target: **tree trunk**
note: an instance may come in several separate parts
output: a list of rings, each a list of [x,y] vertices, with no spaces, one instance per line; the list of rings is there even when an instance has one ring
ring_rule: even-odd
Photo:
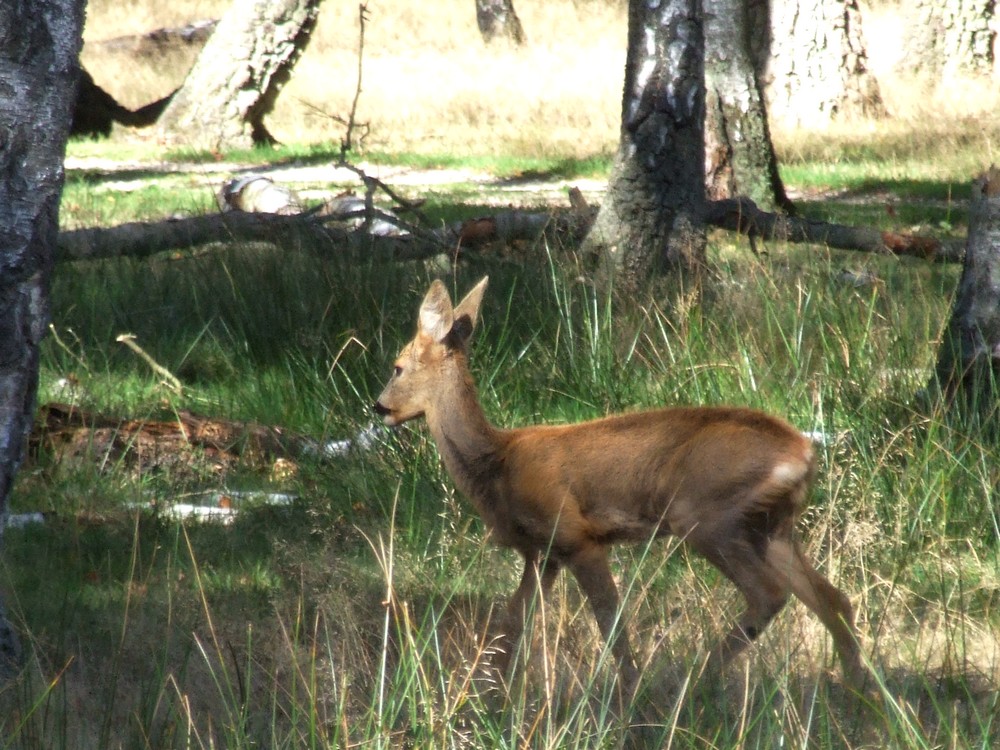
[[[969,414],[977,414],[984,417],[996,416],[1000,391],[1000,169],[993,168],[974,183],[964,267],[957,290],[950,320],[940,348],[935,377],[928,390],[941,396],[948,402]]]
[[[823,127],[840,114],[860,114],[866,116],[881,116],[885,112],[877,82],[869,72],[857,0],[773,0],[769,24],[754,23],[758,33],[767,35],[755,41],[755,58],[766,69],[768,110],[772,117],[790,126]],[[751,0],[758,14],[766,9],[766,4]]]
[[[16,3],[0,3],[0,215],[0,539],[8,499],[24,454],[25,442],[32,425],[38,385],[39,345],[49,322],[48,290],[58,231],[58,209],[64,178],[63,161],[77,79],[77,60],[82,44],[83,0],[28,0]],[[0,678],[7,678],[16,670],[20,656],[18,640],[0,604]]]
[[[705,31],[705,76],[706,80],[705,135],[706,146],[705,163],[707,198],[715,200],[747,196],[763,210],[792,209],[782,184],[771,139],[764,100],[750,53],[747,0],[703,0]]]
[[[705,235],[701,219],[705,190],[704,163],[704,43],[699,0],[664,0],[658,4],[629,0],[628,42],[620,140],[606,195],[583,247],[584,253],[599,259],[602,284],[615,283],[626,290],[637,288],[654,273],[671,267],[700,268],[704,261]]]
[[[922,72],[946,78],[952,75],[969,73],[990,74],[997,72],[997,40],[1000,29],[1000,11],[995,0],[911,0],[913,4],[907,15],[907,29],[906,54],[903,59],[907,72]]]
[[[526,36],[520,21],[515,11],[512,0],[476,0],[476,16],[479,29],[484,41],[488,44],[498,39],[506,39],[522,46],[526,41]]]
[[[165,141],[194,148],[221,151],[274,142],[264,125],[263,118],[273,107],[279,90],[290,77],[292,68],[306,46],[315,25],[320,0],[234,0],[202,51],[185,81],[159,119],[158,126]]]

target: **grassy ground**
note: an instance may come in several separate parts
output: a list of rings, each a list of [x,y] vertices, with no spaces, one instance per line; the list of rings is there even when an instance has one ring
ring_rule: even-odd
[[[490,257],[469,260],[449,282],[462,291],[484,272],[492,278],[474,362],[487,412],[500,424],[568,421],[624,409],[672,403],[740,403],[765,408],[829,436],[816,496],[802,528],[808,548],[829,575],[852,595],[885,703],[860,716],[841,690],[824,630],[799,606],[789,607],[755,651],[722,681],[695,681],[709,646],[739,610],[733,591],[708,566],[669,545],[620,550],[615,559],[652,703],[653,746],[921,747],[994,745],[998,658],[997,445],[914,408],[914,395],[927,379],[957,268],[779,245],[758,259],[720,236],[712,242],[713,282],[699,294],[678,288],[651,304],[611,305],[565,274],[541,246],[523,264]],[[374,746],[609,747],[621,740],[621,723],[608,716],[602,696],[612,678],[575,585],[561,584],[537,633],[526,681],[505,713],[472,699],[466,681],[486,645],[477,638],[517,579],[517,560],[491,546],[442,471],[420,428],[383,437],[375,449],[327,461],[301,460],[292,475],[254,468],[136,474],[127,464],[36,459],[21,474],[13,510],[44,510],[47,524],[7,533],[3,578],[33,657],[28,674],[4,692],[3,738],[19,747]],[[80,404],[106,412],[168,417],[177,408],[277,424],[321,438],[347,437],[373,420],[370,408],[398,346],[411,335],[416,305],[431,275],[423,266],[349,266],[311,248],[291,253],[249,245],[203,255],[60,266],[53,286],[57,340],[46,340],[41,398],[68,398],[58,381],[72,376]],[[256,507],[229,526],[178,523],[165,516],[128,510],[137,503],[167,504],[202,490],[279,490],[299,497],[290,508]],[[114,338],[127,330],[186,384],[185,397],[174,395]],[[881,281],[859,290],[836,281],[841,267],[873,272]]]
[[[20,476],[13,511],[46,511],[46,524],[7,530],[0,579],[31,656],[25,676],[0,691],[0,745],[25,748],[320,747],[616,747],[625,738],[654,747],[995,748],[1000,677],[1000,479],[997,442],[918,405],[915,396],[929,376],[958,268],[774,243],[759,257],[721,233],[709,244],[713,279],[701,290],[673,287],[652,301],[608,302],[567,271],[572,248],[533,246],[518,263],[494,254],[469,258],[447,280],[460,293],[486,272],[492,277],[473,361],[486,411],[500,425],[561,422],[653,405],[735,403],[767,409],[825,435],[820,478],[801,531],[812,557],[853,598],[880,700],[861,708],[844,693],[824,629],[798,604],[786,609],[754,650],[722,679],[699,679],[708,650],[740,610],[735,593],[709,566],[669,544],[619,550],[614,561],[643,668],[643,694],[629,738],[608,709],[613,676],[575,584],[562,582],[546,606],[506,709],[475,698],[468,681],[488,645],[480,636],[518,577],[516,556],[493,548],[442,470],[425,432],[419,427],[381,436],[373,448],[328,460],[302,458],[290,471],[249,464],[219,472],[210,462],[137,473],[127,461],[33,457]],[[52,287],[54,336],[44,342],[41,396],[117,415],[170,417],[178,409],[273,424],[323,439],[350,437],[375,419],[370,408],[398,348],[412,333],[417,304],[434,272],[420,264],[349,264],[323,247],[280,252],[262,243],[152,258],[60,265]],[[374,5],[369,44],[398,84],[385,94],[373,61],[364,100],[375,128],[367,158],[384,164],[412,158],[423,166],[472,165],[502,178],[533,170],[599,177],[614,141],[619,91],[623,33],[621,6],[586,2],[520,9],[535,53],[562,57],[557,42],[579,46],[589,99],[555,98],[543,110],[517,99],[530,86],[484,87],[475,75],[430,93],[407,82],[401,61],[412,57],[413,70],[514,75],[521,63],[509,49],[473,55],[475,28],[463,2],[440,16]],[[933,121],[912,109],[889,122],[843,124],[824,134],[779,133],[783,175],[808,214],[944,234],[963,234],[968,180],[997,136],[994,122],[945,112]],[[209,210],[211,191],[194,176],[151,177],[151,186],[125,192],[114,177],[89,171],[70,174],[61,214],[66,228]],[[179,523],[166,514],[134,510],[220,489],[292,492],[293,505],[248,507],[233,524]],[[352,87],[329,71],[351,69],[354,8],[324,5],[310,80],[339,82],[313,103],[336,112]],[[215,5],[134,3],[125,15],[95,1],[90,8],[88,40],[214,14]],[[323,160],[339,132],[327,122],[300,116],[286,132],[290,147],[241,159]],[[442,219],[490,197],[491,186],[462,184],[433,192],[427,211]],[[161,157],[154,146],[120,133],[110,144],[72,143],[72,155]],[[178,397],[114,338],[127,331],[186,385]],[[535,37],[548,16],[572,12],[594,25],[548,44]],[[875,284],[857,287],[839,281],[841,269],[873,274]],[[560,85],[577,79],[552,70]]]

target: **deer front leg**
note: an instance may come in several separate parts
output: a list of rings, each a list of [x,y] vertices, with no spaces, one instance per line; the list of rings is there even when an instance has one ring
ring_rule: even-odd
[[[496,649],[491,660],[492,671],[499,681],[506,675],[518,641],[521,637],[528,622],[533,616],[539,595],[543,596],[549,592],[557,577],[560,567],[557,562],[535,552],[530,554],[525,554],[524,569],[521,580],[507,606],[502,625],[502,630],[497,640]]]
[[[577,579],[588,600],[602,635],[616,657],[624,694],[629,697],[633,696],[638,683],[638,672],[624,624],[619,622],[619,595],[609,566],[606,549],[599,545],[593,545],[576,553],[569,561],[569,566]]]

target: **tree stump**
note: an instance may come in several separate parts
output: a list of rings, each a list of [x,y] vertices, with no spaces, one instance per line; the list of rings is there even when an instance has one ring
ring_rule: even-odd
[[[965,259],[948,326],[944,333],[934,377],[928,390],[942,397],[950,405],[971,414],[994,419],[998,413],[997,397],[1000,392],[1000,169],[992,168],[974,182]]]

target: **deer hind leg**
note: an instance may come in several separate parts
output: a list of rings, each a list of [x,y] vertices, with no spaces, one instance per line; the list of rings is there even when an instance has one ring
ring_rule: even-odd
[[[736,537],[722,548],[699,549],[722,573],[734,583],[746,601],[746,609],[732,629],[712,652],[712,660],[720,667],[727,665],[755,640],[788,601],[791,590],[789,584],[772,570],[758,549],[750,541]]]
[[[772,540],[767,549],[767,559],[770,568],[785,577],[791,590],[821,621],[829,631],[841,660],[845,678],[850,684],[860,688],[865,680],[865,672],[860,658],[857,632],[854,625],[854,615],[852,605],[846,596],[817,571],[812,566],[797,543],[790,539],[778,538]]]
[[[533,615],[539,596],[547,594],[551,589],[558,575],[560,567],[556,561],[535,553],[525,555],[524,569],[520,583],[508,603],[502,622],[502,631],[498,637],[495,651],[491,659],[490,665],[496,677],[502,678],[506,675],[517,644],[529,620]]]
[[[619,620],[619,596],[609,565],[606,551],[602,545],[592,545],[576,553],[569,559],[568,564],[587,598],[603,637],[611,649],[617,661],[624,694],[631,698],[638,683],[638,673],[626,630]]]

